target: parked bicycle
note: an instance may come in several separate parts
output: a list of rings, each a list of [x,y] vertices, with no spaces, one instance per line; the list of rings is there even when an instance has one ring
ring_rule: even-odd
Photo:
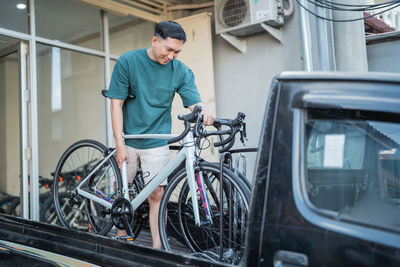
[[[51,198],[51,194],[50,190],[53,182],[53,180],[42,176],[39,176],[39,189],[42,189],[42,193],[39,194],[39,204],[41,211],[43,207],[43,203],[48,199]],[[18,217],[21,216],[21,201],[20,203],[21,198],[19,197],[14,197],[12,201],[9,204],[5,212],[6,214],[16,216]]]
[[[2,196],[0,200],[0,213],[6,214],[6,212],[9,206],[15,199],[19,198],[20,197],[11,195],[3,193],[2,193]]]

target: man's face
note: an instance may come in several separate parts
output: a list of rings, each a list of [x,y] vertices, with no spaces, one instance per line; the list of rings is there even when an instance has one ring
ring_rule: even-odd
[[[183,44],[183,41],[181,40],[168,37],[166,39],[160,38],[162,37],[153,36],[152,40],[153,54],[156,60],[159,64],[165,65],[170,61],[177,57],[182,48]]]

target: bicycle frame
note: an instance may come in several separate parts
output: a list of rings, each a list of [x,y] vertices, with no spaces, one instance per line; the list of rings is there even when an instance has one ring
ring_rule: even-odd
[[[135,198],[130,201],[134,212],[161,183],[186,159],[187,180],[189,187],[193,208],[196,226],[200,226],[200,219],[197,199],[196,194],[196,185],[200,186],[199,191],[204,194],[205,190],[202,174],[200,171],[200,181],[196,182],[194,166],[196,149],[194,143],[195,143],[191,130],[184,138],[184,143],[183,147],[144,188],[140,192]],[[82,189],[81,186],[92,177],[105,162],[116,153],[116,149],[115,149],[105,158],[90,172],[88,176],[83,179],[76,188],[79,195],[81,195],[98,203],[110,209],[112,208],[112,203],[98,196],[92,194]],[[174,134],[141,134],[137,135],[124,135],[124,139],[170,139],[179,135]],[[129,200],[128,180],[127,179],[126,162],[124,162],[121,171],[124,198]],[[205,206],[205,211],[208,219],[212,224],[208,201],[202,197],[202,200]]]

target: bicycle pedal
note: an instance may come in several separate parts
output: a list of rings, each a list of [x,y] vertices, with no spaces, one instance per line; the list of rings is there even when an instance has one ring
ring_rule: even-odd
[[[131,242],[135,241],[135,237],[133,236],[114,236],[113,239],[119,240],[119,241],[131,243]]]

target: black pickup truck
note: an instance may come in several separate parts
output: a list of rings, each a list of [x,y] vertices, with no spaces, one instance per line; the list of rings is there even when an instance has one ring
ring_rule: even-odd
[[[252,187],[251,206],[248,222],[246,251],[240,265],[251,266],[400,266],[400,77],[378,74],[355,75],[334,73],[283,73],[273,80],[264,119],[259,148],[257,167]],[[106,266],[144,265],[155,266],[191,265],[196,266],[224,266],[224,264],[183,255],[178,255],[133,244],[127,244],[90,234],[80,233],[55,226],[4,216],[0,216],[0,265],[6,265],[17,259],[21,261],[27,256],[37,257],[51,266],[61,261],[59,254],[76,260],[70,265],[81,265],[81,261]]]

